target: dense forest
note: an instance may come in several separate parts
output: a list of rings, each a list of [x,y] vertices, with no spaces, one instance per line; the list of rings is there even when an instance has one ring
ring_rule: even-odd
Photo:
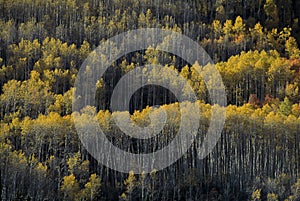
[[[300,199],[300,51],[298,47],[300,43],[300,0],[204,0],[200,1],[184,0],[64,0],[0,0],[0,200],[165,200],[242,200],[295,201]],[[162,170],[154,170],[148,174],[122,173],[111,169],[97,162],[81,143],[75,128],[72,107],[75,79],[82,64],[89,54],[104,41],[115,35],[138,28],[159,28],[185,34],[203,47],[214,61],[222,77],[227,93],[226,121],[221,136],[211,154],[202,160],[197,157],[199,145],[208,129],[213,107],[205,82],[197,70],[199,63],[190,64],[178,56],[157,50],[153,47],[127,54],[115,61],[97,82],[96,107],[85,107],[81,115],[83,125],[94,114],[109,140],[124,150],[134,153],[152,152],[166,146],[177,134],[181,116],[178,101],[172,92],[160,86],[146,86],[139,89],[132,97],[130,103],[131,120],[141,126],[148,126],[151,106],[160,105],[166,111],[168,119],[160,134],[146,144],[123,134],[114,121],[113,115],[118,115],[110,110],[110,99],[114,89],[121,77],[140,65],[157,64],[170,68],[186,79],[196,93],[198,100],[193,103],[200,111],[199,127],[196,139],[186,154],[173,164]],[[167,74],[161,74],[165,80],[170,80]]]

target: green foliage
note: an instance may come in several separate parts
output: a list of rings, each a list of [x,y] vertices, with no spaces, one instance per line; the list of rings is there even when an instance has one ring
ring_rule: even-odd
[[[270,18],[267,21],[268,25],[271,27],[275,27],[277,26],[279,22],[277,6],[275,2],[273,1],[275,0],[266,0],[266,3],[264,4],[264,8],[266,15]]]
[[[283,115],[287,116],[291,113],[292,105],[288,98],[286,97],[285,97],[283,102],[281,103],[279,107],[279,111],[277,111],[281,114],[285,114]]]

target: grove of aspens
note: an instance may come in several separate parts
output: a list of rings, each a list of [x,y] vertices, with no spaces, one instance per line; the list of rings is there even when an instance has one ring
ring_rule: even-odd
[[[63,200],[180,201],[300,201],[300,49],[300,0],[294,0],[23,0],[0,0],[0,200]],[[152,106],[160,105],[168,115],[167,123],[159,134],[146,147],[139,146],[140,141],[124,135],[115,123],[110,106],[112,93],[119,80],[131,70],[145,64],[159,64],[166,68],[171,68],[188,81],[199,100],[193,103],[200,109],[200,120],[196,139],[185,154],[173,164],[161,170],[152,169],[151,173],[119,172],[100,163],[86,150],[78,136],[74,123],[72,105],[75,80],[81,66],[91,52],[109,38],[124,32],[142,28],[157,28],[182,34],[197,42],[209,54],[221,76],[226,90],[227,99],[225,124],[218,142],[209,155],[203,159],[199,159],[197,150],[208,129],[213,106],[204,80],[197,70],[199,63],[190,64],[180,57],[151,47],[124,55],[111,65],[97,82],[96,107],[86,107],[82,113],[82,123],[88,120],[88,114],[96,114],[97,119],[107,138],[115,145],[128,152],[137,153],[147,153],[165,146],[176,136],[180,122],[180,112],[177,98],[168,89],[155,85],[143,86],[130,98],[130,119],[140,126],[147,126]],[[167,74],[159,73],[166,80],[171,81]]]

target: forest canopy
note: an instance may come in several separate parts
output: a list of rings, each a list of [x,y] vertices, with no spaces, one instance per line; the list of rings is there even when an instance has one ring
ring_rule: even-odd
[[[162,0],[67,0],[63,1],[49,0],[0,0],[0,196],[2,200],[220,200],[300,200],[300,93],[300,51],[298,47],[300,43],[300,2],[296,0],[208,0],[201,1]],[[147,142],[142,142],[124,135],[113,120],[114,113],[110,110],[110,98],[119,80],[132,69],[148,64],[159,64],[166,68],[171,68],[188,81],[199,100],[194,103],[201,111],[197,138],[186,154],[170,167],[159,171],[154,169],[150,174],[121,173],[110,169],[97,162],[81,143],[74,126],[72,107],[75,79],[82,64],[89,54],[104,41],[115,35],[138,28],[159,28],[185,34],[204,48],[213,60],[222,77],[227,96],[226,119],[222,135],[212,153],[202,160],[197,159],[197,150],[207,131],[210,121],[212,106],[205,82],[196,70],[199,66],[198,62],[190,64],[178,56],[157,50],[153,47],[126,54],[112,64],[96,84],[96,107],[85,107],[86,114],[96,114],[97,120],[110,141],[124,150],[134,153],[151,152],[167,145],[177,133],[180,117],[177,98],[169,90],[158,86],[145,86],[136,91],[130,102],[130,120],[141,126],[148,125],[151,106],[160,105],[168,114],[167,123],[158,136]],[[88,121],[88,116],[82,115],[82,121]],[[164,80],[169,80],[168,75],[162,75]]]

